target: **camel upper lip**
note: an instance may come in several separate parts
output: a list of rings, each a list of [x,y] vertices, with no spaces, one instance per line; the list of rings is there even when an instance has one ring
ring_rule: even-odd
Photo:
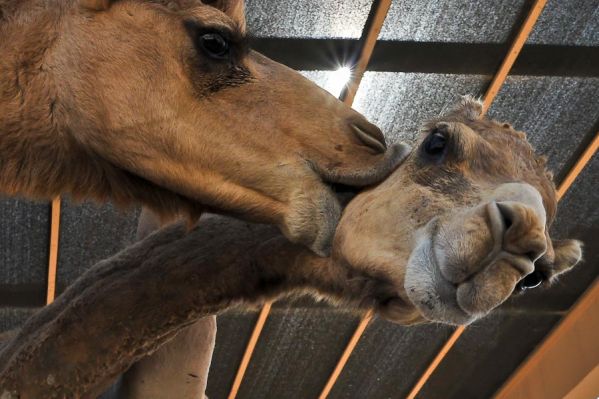
[[[429,252],[429,255],[423,257],[426,261],[430,279],[425,296],[433,296],[437,297],[438,301],[435,306],[431,306],[430,299],[425,299],[421,296],[413,291],[407,286],[404,287],[409,299],[425,318],[432,321],[460,325],[469,324],[475,317],[460,306],[457,299],[457,289],[458,285],[450,281],[443,276],[433,250],[433,245],[435,241],[435,233],[438,229],[439,222],[439,218],[434,218],[422,228],[421,235],[418,240],[419,242],[413,251],[407,264],[408,274],[412,268],[421,266],[412,264],[418,255],[415,251]]]
[[[354,123],[351,126],[356,137],[365,145],[369,147],[377,152],[382,153],[386,152],[387,148],[384,136],[382,134],[379,130],[365,129]]]

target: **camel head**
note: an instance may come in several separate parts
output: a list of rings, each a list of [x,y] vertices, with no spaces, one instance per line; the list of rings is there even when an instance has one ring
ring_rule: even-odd
[[[290,240],[306,245],[319,254],[327,253],[342,209],[328,184],[336,183],[359,187],[379,182],[396,167],[408,152],[405,146],[386,146],[382,132],[362,116],[296,72],[249,49],[242,1],[156,0],[65,0],[54,5],[57,21],[45,21],[44,29],[56,29],[55,34],[42,36],[50,42],[40,68],[48,79],[38,90],[49,98],[42,115],[52,115],[52,123],[66,143],[60,149],[71,161],[60,176],[40,182],[35,188],[23,187],[31,178],[16,179],[20,186],[11,190],[34,198],[69,193],[76,197],[94,197],[126,204],[141,202],[163,215],[189,214],[193,217],[203,210],[217,211],[252,221],[277,224]],[[31,21],[39,10],[32,6],[26,11]],[[48,149],[47,153],[54,156],[59,152]]]
[[[335,239],[334,256],[350,268],[374,277],[382,283],[372,295],[381,314],[389,319],[406,324],[425,320],[453,324],[467,324],[485,315],[512,295],[543,285],[549,285],[562,273],[567,271],[581,259],[581,244],[574,240],[551,240],[548,232],[556,213],[556,194],[551,175],[546,169],[544,158],[536,156],[525,135],[509,126],[483,117],[481,103],[465,97],[459,106],[451,112],[425,125],[418,143],[406,161],[383,183],[357,196],[348,206],[343,216]]]

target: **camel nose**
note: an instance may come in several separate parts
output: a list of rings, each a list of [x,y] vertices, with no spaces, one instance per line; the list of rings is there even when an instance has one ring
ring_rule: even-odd
[[[387,147],[384,136],[382,132],[378,127],[371,123],[365,120],[361,120],[357,122],[350,123],[352,130],[355,135],[360,141],[363,144],[371,148],[377,153],[386,153]]]
[[[518,255],[523,255],[530,259],[533,263],[541,257],[547,251],[547,243],[544,222],[536,214],[533,208],[515,201],[503,201],[496,204],[504,223],[503,247],[506,251]]]

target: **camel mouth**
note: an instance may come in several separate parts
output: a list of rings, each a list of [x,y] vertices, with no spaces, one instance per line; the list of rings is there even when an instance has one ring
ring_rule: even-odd
[[[471,314],[460,306],[458,299],[458,285],[446,279],[443,275],[434,251],[435,233],[439,227],[439,219],[435,218],[417,232],[417,243],[408,260],[404,284],[404,288],[408,298],[424,318],[432,322],[437,322],[454,325],[468,325],[480,316]]]
[[[507,197],[501,195],[447,218],[436,217],[416,232],[415,245],[408,260],[404,282],[404,288],[409,299],[427,320],[450,324],[465,325],[484,316],[501,304],[516,290],[521,281],[531,275],[523,285],[538,286],[542,280],[535,272],[535,262],[547,251],[544,211],[539,194],[523,186],[518,194],[519,198],[514,195]],[[505,193],[514,188],[506,185]]]

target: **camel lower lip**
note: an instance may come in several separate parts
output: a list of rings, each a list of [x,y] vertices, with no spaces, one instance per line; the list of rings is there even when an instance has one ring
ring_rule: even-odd
[[[432,234],[435,230],[438,220],[432,220],[424,229],[408,261],[404,286],[409,299],[427,320],[449,324],[462,325],[470,323],[474,318],[460,307],[457,301],[457,289],[456,285],[445,279],[442,275],[434,259],[432,244],[434,240]]]

